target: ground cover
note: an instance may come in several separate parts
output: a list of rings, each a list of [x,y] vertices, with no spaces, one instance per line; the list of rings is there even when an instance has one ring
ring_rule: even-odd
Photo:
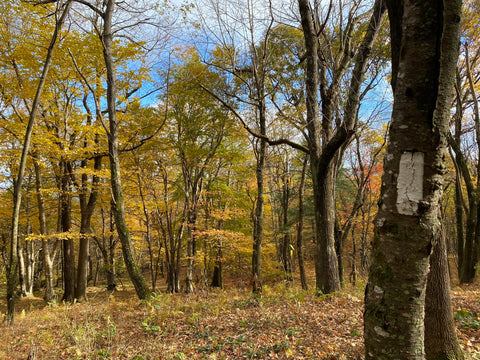
[[[89,301],[82,303],[45,305],[41,297],[18,300],[16,322],[12,328],[1,324],[0,359],[26,359],[32,344],[36,347],[38,360],[61,359],[254,359],[362,359],[363,349],[363,289],[352,289],[336,296],[315,297],[313,293],[278,285],[272,287],[266,286],[262,297],[254,298],[247,289],[198,291],[194,294],[159,294],[146,303],[136,299],[133,289],[122,288],[114,294],[98,287],[90,289]],[[454,311],[459,339],[469,359],[480,359],[480,293],[478,285],[453,289]],[[0,311],[5,314],[5,306],[2,300]]]

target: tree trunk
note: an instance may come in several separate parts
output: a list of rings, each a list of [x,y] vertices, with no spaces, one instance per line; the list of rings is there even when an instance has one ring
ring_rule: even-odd
[[[156,292],[156,286],[157,270],[155,265],[154,254],[152,243],[151,228],[150,214],[147,207],[144,193],[143,176],[143,172],[139,164],[139,160],[134,153],[134,159],[136,167],[137,173],[136,171],[139,192],[142,204],[142,208],[144,216],[144,221],[146,229],[145,235],[145,239],[147,243],[149,258],[149,264],[150,274],[152,286],[152,292]]]
[[[281,210],[279,222],[282,235],[280,242],[280,257],[284,274],[286,285],[289,286],[293,279],[292,270],[292,257],[291,238],[288,227],[288,213],[290,202],[290,176],[288,168],[288,162],[285,165],[285,173],[281,177]]]
[[[469,209],[466,218],[466,228],[464,242],[460,236],[463,234],[463,224],[457,224],[457,235],[459,243],[458,250],[463,252],[459,259],[461,259],[461,265],[459,268],[459,277],[460,283],[469,283],[473,282],[475,275],[475,262],[476,264],[475,243],[477,235],[478,215],[478,204],[477,191],[474,186],[472,178],[469,171],[469,167],[457,141],[450,135],[448,139],[451,147],[455,153],[455,161],[458,168],[458,172],[463,176],[467,193]],[[457,193],[458,199],[455,201],[461,201],[461,193]],[[461,181],[460,180],[457,173],[457,182]],[[462,217],[457,213],[458,220]],[[461,230],[458,229],[461,225]],[[463,203],[462,210],[463,212]]]
[[[62,241],[63,245],[63,268],[64,292],[62,300],[66,302],[73,302],[75,295],[75,264],[74,241],[71,237],[66,234]],[[60,160],[61,177],[60,181],[61,185],[60,204],[59,208],[60,212],[60,232],[67,233],[71,228],[71,214],[72,204],[71,206],[72,199],[70,185],[70,178],[68,162],[64,160]]]
[[[306,168],[308,163],[307,158],[305,158],[302,169],[301,178],[299,188],[299,208],[297,230],[297,250],[298,262],[300,277],[301,285],[303,290],[308,290],[308,285],[306,279],[305,267],[304,262],[304,249],[303,238],[304,216],[304,192],[305,188]]]
[[[335,249],[337,258],[339,279],[341,288],[345,287],[344,286],[344,261],[343,256],[345,244],[346,239],[350,230],[350,227],[342,232],[337,216],[335,216],[334,227],[334,237]]]
[[[430,271],[428,275],[425,305],[425,351],[427,360],[456,360],[465,359],[460,348],[456,334],[450,294],[450,282],[446,244],[443,231],[436,245],[434,245],[430,259]]]
[[[45,290],[44,299],[47,303],[54,299],[53,268],[53,260],[55,252],[50,250],[49,241],[43,237],[42,242],[43,263],[45,276]],[[43,235],[48,235],[47,227],[45,209],[45,200],[42,192],[43,188],[43,180],[40,167],[37,160],[34,158],[33,162],[35,171],[36,181],[35,179],[36,186],[38,210],[40,234]]]
[[[18,261],[18,275],[20,290],[20,297],[25,297],[26,295],[26,288],[25,279],[26,273],[25,260],[25,256],[24,254],[21,240],[19,240],[17,245]]]
[[[186,282],[185,293],[191,293],[194,291],[193,276],[194,270],[195,250],[196,234],[195,236],[196,218],[196,192],[192,190],[191,197],[186,198],[187,208],[187,231],[188,235],[187,246],[187,263],[186,278]]]
[[[222,235],[218,235],[218,245],[213,274],[211,285],[213,287],[223,288],[223,252]]]
[[[107,251],[106,265],[107,269],[107,290],[114,290],[116,287],[115,279],[116,275],[115,257],[115,253],[116,243],[114,235],[115,228],[113,203],[112,202],[110,208],[109,227],[109,231]]]
[[[212,287],[216,287],[223,288],[223,236],[221,232],[223,228],[224,220],[218,220],[217,230],[221,233],[218,234],[217,251],[214,268],[214,271],[211,284]],[[226,210],[226,204],[222,209]]]
[[[458,164],[457,158],[452,153],[451,155],[454,160],[456,169],[455,190],[455,206],[456,224],[457,246],[457,270],[459,281],[463,269],[464,245],[465,245],[464,222],[463,196],[462,189],[462,170]],[[460,144],[461,140],[463,113],[463,105],[460,93],[461,85],[461,79],[457,68],[456,79],[456,111],[454,119],[455,119],[455,129],[454,140],[456,144]]]
[[[263,225],[264,221],[263,217],[264,205],[264,173],[266,150],[266,141],[260,138],[256,154],[257,156],[256,173],[257,193],[253,218],[253,242],[252,265],[252,290],[255,295],[262,292],[261,261],[261,249],[263,238]],[[265,118],[263,124],[264,134],[265,132]]]
[[[468,245],[468,253],[463,256],[469,260],[464,262],[464,270],[462,275],[467,282],[473,283],[475,278],[478,263],[480,240],[480,158],[477,158],[476,171],[476,175],[477,182],[474,195],[476,202],[476,218],[471,220],[475,221],[475,234],[472,240],[471,238]],[[471,71],[470,59],[468,46],[466,44],[465,49],[465,60],[469,90],[471,94],[473,106],[473,112],[475,124],[475,129],[477,149],[480,148],[480,108],[475,87],[475,80]],[[472,213],[472,207],[468,210]]]
[[[33,240],[29,240],[25,242],[26,257],[25,268],[25,296],[29,297],[33,297],[34,280],[36,260],[35,255],[35,244]],[[26,233],[30,233],[31,230]],[[27,228],[31,227],[29,225]]]
[[[314,187],[314,201],[316,210],[315,212],[317,240],[316,247],[316,287],[317,293],[324,294],[332,293],[340,290],[341,286],[338,268],[337,256],[335,246],[334,226],[335,222],[334,185],[334,171],[329,165],[325,172],[317,171],[315,176]]]
[[[349,276],[349,279],[351,283],[354,287],[357,285],[357,273],[358,273],[357,269],[357,265],[356,261],[357,257],[357,248],[356,237],[354,234],[352,237],[352,243],[351,264],[351,272]],[[355,232],[355,225],[352,230],[353,235]]]
[[[121,181],[119,150],[119,127],[116,110],[116,84],[114,62],[112,52],[113,41],[112,24],[112,18],[115,4],[115,0],[106,0],[106,9],[103,15],[104,26],[101,38],[103,46],[103,51],[107,74],[107,103],[109,122],[109,128],[108,141],[112,191],[114,206],[115,223],[122,247],[124,261],[131,280],[135,288],[137,295],[141,300],[150,297],[151,293],[143,276],[134,259],[130,233],[125,219],[124,198]]]
[[[98,189],[98,184],[100,179],[97,175],[93,175],[91,184],[92,188],[87,202],[87,176],[85,173],[82,177],[82,187],[80,197],[80,211],[81,215],[80,224],[80,239],[78,264],[77,273],[77,282],[75,290],[75,298],[79,301],[86,300],[87,296],[88,271],[89,267],[88,263],[89,259],[89,251],[91,231],[91,221],[97,202],[99,194]],[[102,159],[100,156],[96,156],[94,160],[94,171],[100,171],[102,167]],[[82,167],[86,169],[87,163],[86,159],[82,163]],[[96,143],[98,143],[98,139],[96,139]]]
[[[384,172],[379,210],[375,222],[375,231],[369,280],[366,291],[364,319],[365,329],[365,348],[366,360],[401,359],[425,359],[424,341],[425,329],[424,322],[426,286],[431,251],[441,237],[440,210],[440,201],[443,194],[443,176],[446,172],[445,159],[449,115],[458,50],[461,1],[446,1],[442,2],[431,0],[422,2],[406,0],[400,3],[390,0],[387,4],[391,28],[393,109],[388,146],[384,161]]]

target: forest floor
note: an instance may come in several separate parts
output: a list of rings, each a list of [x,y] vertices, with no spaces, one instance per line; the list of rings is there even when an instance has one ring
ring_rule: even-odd
[[[118,292],[112,293],[100,288],[90,288],[88,302],[71,304],[46,305],[41,298],[26,298],[17,300],[15,326],[0,325],[0,359],[26,359],[32,344],[36,349],[37,360],[58,359],[186,359],[363,359],[363,289],[351,289],[334,296],[315,297],[312,292],[281,286],[265,287],[262,296],[256,300],[249,291],[236,289],[200,291],[190,295],[180,294],[161,294],[146,302],[138,301],[132,288],[120,288]],[[453,288],[454,311],[457,327],[457,334],[468,359],[480,359],[480,285]],[[2,299],[0,303],[0,313],[6,313],[5,303]]]

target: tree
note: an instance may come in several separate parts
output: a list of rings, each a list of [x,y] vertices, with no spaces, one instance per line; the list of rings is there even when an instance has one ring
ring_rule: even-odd
[[[108,143],[110,164],[111,180],[114,208],[115,222],[117,230],[122,246],[124,260],[131,280],[140,299],[144,299],[150,297],[150,291],[143,276],[134,260],[129,230],[125,220],[124,203],[124,198],[121,181],[118,136],[119,138],[119,124],[117,119],[116,98],[116,81],[112,51],[113,42],[112,19],[115,4],[115,0],[108,0],[105,5],[105,9],[101,13],[103,21],[103,28],[101,34],[101,38],[103,46],[103,51],[107,74],[107,105],[109,122]]]
[[[415,1],[387,2],[391,31],[392,67],[392,87],[394,95],[394,103],[388,144],[384,164],[384,172],[379,210],[376,219],[370,272],[365,298],[365,343],[366,359],[425,359],[425,329],[424,322],[426,290],[430,256],[441,240],[440,205],[443,189],[443,176],[445,172],[445,155],[447,140],[448,122],[458,49],[461,1],[425,1],[420,3]],[[456,358],[457,354],[445,353],[436,358]]]
[[[478,35],[478,16],[480,9],[478,1],[464,1],[464,9],[462,21],[462,44],[460,48],[461,55],[458,64],[456,83],[456,103],[454,121],[454,133],[449,138],[449,144],[453,152],[453,157],[457,174],[455,199],[456,203],[457,233],[457,251],[459,279],[461,283],[470,283],[474,281],[476,273],[476,269],[480,254],[480,185],[479,180],[480,158],[470,155],[465,144],[470,144],[472,140],[476,143],[471,145],[478,147],[480,143],[480,107],[478,97],[478,85],[476,81],[479,72],[480,58]],[[473,125],[470,130],[465,129],[471,115]],[[466,202],[463,197],[464,189],[467,196]]]
[[[7,322],[13,325],[14,317],[14,296],[16,284],[16,278],[18,262],[17,246],[18,240],[18,230],[19,218],[22,194],[22,186],[28,153],[30,149],[32,135],[35,122],[40,103],[40,100],[52,60],[54,48],[63,24],[67,16],[73,0],[68,0],[65,2],[59,1],[57,5],[57,11],[55,11],[55,29],[50,42],[35,96],[29,114],[29,118],[25,134],[20,162],[14,186],[14,198],[12,220],[12,230],[10,247],[9,262],[7,272]]]
[[[362,96],[361,88],[374,41],[379,30],[385,9],[383,1],[375,1],[371,17],[361,44],[354,48],[353,32],[359,19],[355,15],[358,3],[349,10],[347,25],[339,34],[338,54],[331,59],[325,55],[319,59],[319,54],[331,54],[332,44],[328,42],[328,36],[325,29],[326,23],[320,24],[318,12],[314,14],[308,0],[298,0],[305,43],[306,78],[305,82],[307,138],[314,189],[317,243],[316,276],[316,288],[318,293],[330,293],[340,290],[340,280],[335,245],[334,231],[335,215],[335,191],[334,182],[340,147],[348,143],[355,132],[357,124],[359,103]],[[337,121],[334,116],[338,105],[341,80],[352,59],[354,59],[354,67],[347,93],[343,117]],[[320,51],[318,35],[326,40],[327,51]],[[318,93],[320,89],[322,109],[320,116]],[[328,61],[333,61],[333,69],[327,68]],[[327,15],[328,19],[332,6],[332,0]],[[334,124],[339,121],[342,123],[334,129]],[[330,70],[333,75],[327,76]]]

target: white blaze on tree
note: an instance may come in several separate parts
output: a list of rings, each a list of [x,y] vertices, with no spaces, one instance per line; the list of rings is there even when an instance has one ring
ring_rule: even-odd
[[[398,212],[403,215],[413,215],[417,213],[418,207],[418,203],[423,200],[423,186],[424,164],[424,154],[421,152],[404,152],[401,156],[399,167],[399,172],[397,184],[397,199],[396,204]]]

